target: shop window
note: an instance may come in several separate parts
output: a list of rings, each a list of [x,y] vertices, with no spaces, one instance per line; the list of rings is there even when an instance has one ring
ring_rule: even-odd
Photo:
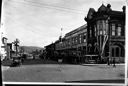
[[[119,53],[119,47],[117,47],[116,50],[116,57],[120,57],[119,56],[120,51]]]
[[[125,56],[125,52],[123,48],[121,50],[121,57],[124,57]]]

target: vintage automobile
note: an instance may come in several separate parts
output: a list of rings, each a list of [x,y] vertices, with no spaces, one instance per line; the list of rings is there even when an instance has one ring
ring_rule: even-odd
[[[17,56],[15,56],[14,58],[13,56],[12,63],[10,66],[13,67],[22,65],[22,61],[21,57]]]

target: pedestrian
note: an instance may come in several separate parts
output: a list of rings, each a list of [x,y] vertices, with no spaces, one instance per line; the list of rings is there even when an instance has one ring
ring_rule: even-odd
[[[115,62],[115,58],[113,58],[113,67],[116,67]]]
[[[59,67],[59,71],[61,71],[61,66],[63,59],[61,58],[58,59]]]
[[[107,64],[110,65],[109,56],[107,59]]]

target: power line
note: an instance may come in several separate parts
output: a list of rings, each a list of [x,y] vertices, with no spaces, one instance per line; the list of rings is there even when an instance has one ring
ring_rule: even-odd
[[[12,2],[21,3],[25,5],[29,5],[37,7],[41,7],[40,8],[43,6],[44,8],[50,9],[53,9],[67,12],[80,14],[86,14],[84,12],[82,13],[81,11],[81,13],[77,11],[74,11],[70,9],[64,9],[61,7],[62,8],[58,7],[54,7],[49,5],[50,6],[46,5],[41,4],[43,5],[38,4],[33,3],[35,4],[30,4],[23,2],[19,1],[21,2],[17,1],[14,1]],[[27,0],[26,2],[28,2]],[[45,6],[46,7],[44,7],[44,6]],[[70,10],[70,11],[69,12],[69,10]]]
[[[54,7],[60,8],[68,10],[71,10],[83,12],[83,10],[79,10],[70,8],[62,7],[49,4],[43,3],[39,3],[26,0],[24,1],[28,2],[36,4],[35,3],[37,4],[49,6]]]
[[[37,5],[29,4],[24,2],[17,2],[17,1],[12,1],[18,3],[26,4],[26,5],[32,5],[32,6],[41,7],[41,6],[37,6]],[[38,33],[39,32],[33,31],[32,29],[31,32],[33,32],[33,33]],[[27,1],[26,1],[27,2]],[[58,9],[57,9],[58,10]],[[71,10],[71,9],[70,10]],[[71,11],[70,11],[71,12]],[[27,30],[28,30],[28,29]],[[30,30],[29,30],[30,31]]]

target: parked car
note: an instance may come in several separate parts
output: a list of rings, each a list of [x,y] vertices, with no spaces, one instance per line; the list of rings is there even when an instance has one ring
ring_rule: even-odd
[[[18,57],[13,57],[13,58],[12,62],[11,67],[20,66],[22,63],[22,59],[21,58],[17,56]]]

